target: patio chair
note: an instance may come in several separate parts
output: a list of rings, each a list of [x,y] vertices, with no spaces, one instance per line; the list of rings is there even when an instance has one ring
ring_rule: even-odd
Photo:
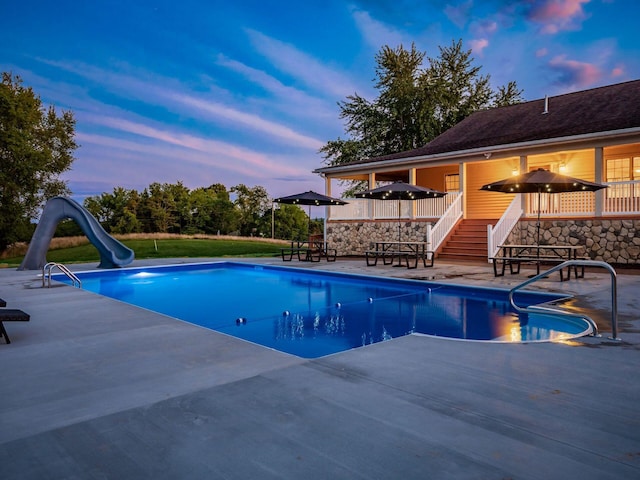
[[[2,308],[0,311],[0,337],[5,339],[6,344],[10,344],[11,342],[7,332],[2,322],[21,321],[30,321],[30,315],[21,310],[15,309],[10,309]],[[0,304],[2,307],[6,306],[6,302],[0,298]]]

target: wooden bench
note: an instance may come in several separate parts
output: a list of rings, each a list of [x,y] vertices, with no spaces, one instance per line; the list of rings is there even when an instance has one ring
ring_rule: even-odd
[[[13,309],[6,309],[2,308],[4,309],[0,309],[0,337],[4,338],[7,344],[11,343],[10,339],[4,327],[3,322],[19,321],[30,321],[30,316],[26,313],[21,310]],[[6,305],[6,302],[3,303]]]
[[[548,263],[559,264],[565,262],[566,259],[548,256],[529,256],[507,257],[499,256],[497,257],[489,257],[493,264],[494,275],[495,277],[504,276],[506,267],[509,264],[510,274],[519,274],[521,265],[523,263]],[[576,279],[580,278],[584,278],[584,266],[575,265],[567,268],[566,280],[569,280],[571,275],[571,270],[572,268]],[[560,277],[561,281],[565,281],[563,270],[560,270]],[[575,260],[586,260],[587,258],[583,257],[579,257]],[[497,270],[500,263],[500,274]]]
[[[304,261],[319,262],[323,256],[326,258],[327,262],[332,262],[336,261],[337,255],[337,249],[330,248],[324,249],[320,249],[305,247],[301,248],[282,248],[281,251],[282,261],[292,261],[294,255],[297,255],[299,261]]]
[[[365,252],[365,257],[367,266],[376,266],[379,258],[382,258],[384,265],[388,265],[392,264],[396,253],[395,251],[387,251],[369,250]]]
[[[393,263],[394,258],[398,258],[400,266],[404,260],[408,269],[417,268],[419,259],[422,258],[424,267],[433,267],[435,255],[433,251],[426,251],[424,254],[416,252],[412,250],[387,250],[383,251],[379,250],[369,250],[364,252],[367,266],[377,266],[378,258],[382,258],[384,265],[389,265]],[[411,260],[415,259],[413,265],[408,262]]]
[[[305,261],[310,255],[310,248],[282,248],[281,251],[282,261],[292,261],[294,255],[297,255],[298,260],[302,260],[301,254],[303,254]]]

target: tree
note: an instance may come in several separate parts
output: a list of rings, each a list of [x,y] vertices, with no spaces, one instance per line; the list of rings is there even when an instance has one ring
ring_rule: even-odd
[[[238,222],[238,214],[225,186],[221,184],[215,184],[205,188],[198,188],[193,190],[190,195],[191,217],[191,222],[190,227],[193,233],[202,233],[213,234],[218,233],[227,234],[236,229]]]
[[[408,51],[402,45],[395,49],[385,45],[376,56],[376,87],[380,93],[375,100],[369,101],[356,93],[339,102],[340,116],[345,122],[346,139],[340,138],[327,142],[320,150],[327,165],[338,165],[413,149],[424,145],[474,112],[483,108],[508,105],[522,100],[521,93],[514,81],[492,92],[489,84],[490,76],[481,75],[479,66],[474,66],[470,50],[463,50],[462,40],[447,47],[439,47],[439,57],[431,58],[416,50],[414,44]],[[428,67],[423,68],[424,58],[428,59]],[[352,189],[344,194],[354,193]]]
[[[131,190],[120,187],[115,187],[112,194],[104,193],[98,196],[87,197],[84,201],[84,205],[108,232],[124,234],[141,232],[142,227],[137,217],[138,210],[140,202],[140,196],[136,190]]]
[[[305,240],[308,236],[308,220],[306,212],[297,205],[281,204],[274,210],[274,233],[275,238],[295,240]]]
[[[240,234],[244,236],[252,236],[260,233],[257,228],[260,226],[260,220],[271,207],[271,203],[267,191],[262,186],[248,187],[244,184],[240,184],[231,188],[231,192],[236,194],[235,205],[239,212],[239,224]]]
[[[23,87],[21,78],[3,71],[0,86],[0,252],[15,241],[29,239],[31,223],[46,200],[54,196],[69,193],[66,184],[58,176],[69,169],[74,160],[73,153],[77,146],[74,140],[75,121],[72,112],[63,111],[59,116],[53,106],[45,108],[40,99],[30,87]]]

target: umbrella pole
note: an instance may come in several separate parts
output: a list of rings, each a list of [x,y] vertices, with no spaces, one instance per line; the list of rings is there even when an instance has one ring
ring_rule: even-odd
[[[401,240],[401,201],[399,198],[398,203],[398,242],[402,241]]]
[[[538,200],[537,223],[537,241],[536,239],[537,245],[537,263],[536,261],[537,269],[537,274],[541,273],[540,272],[540,252],[539,248],[540,244],[540,219],[541,197],[541,188],[539,188],[538,191]]]

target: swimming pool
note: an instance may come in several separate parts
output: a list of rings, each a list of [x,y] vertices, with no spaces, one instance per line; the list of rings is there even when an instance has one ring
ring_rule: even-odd
[[[307,358],[314,358],[414,333],[457,339],[507,342],[546,341],[576,337],[588,333],[588,323],[579,319],[535,314],[518,314],[512,310],[505,290],[444,284],[412,280],[388,279],[331,272],[306,271],[300,269],[229,262],[213,262],[167,266],[78,272],[83,289],[278,350]],[[538,304],[565,298],[557,294],[522,292],[515,295],[518,305]],[[70,283],[63,275],[53,275],[54,280]]]

